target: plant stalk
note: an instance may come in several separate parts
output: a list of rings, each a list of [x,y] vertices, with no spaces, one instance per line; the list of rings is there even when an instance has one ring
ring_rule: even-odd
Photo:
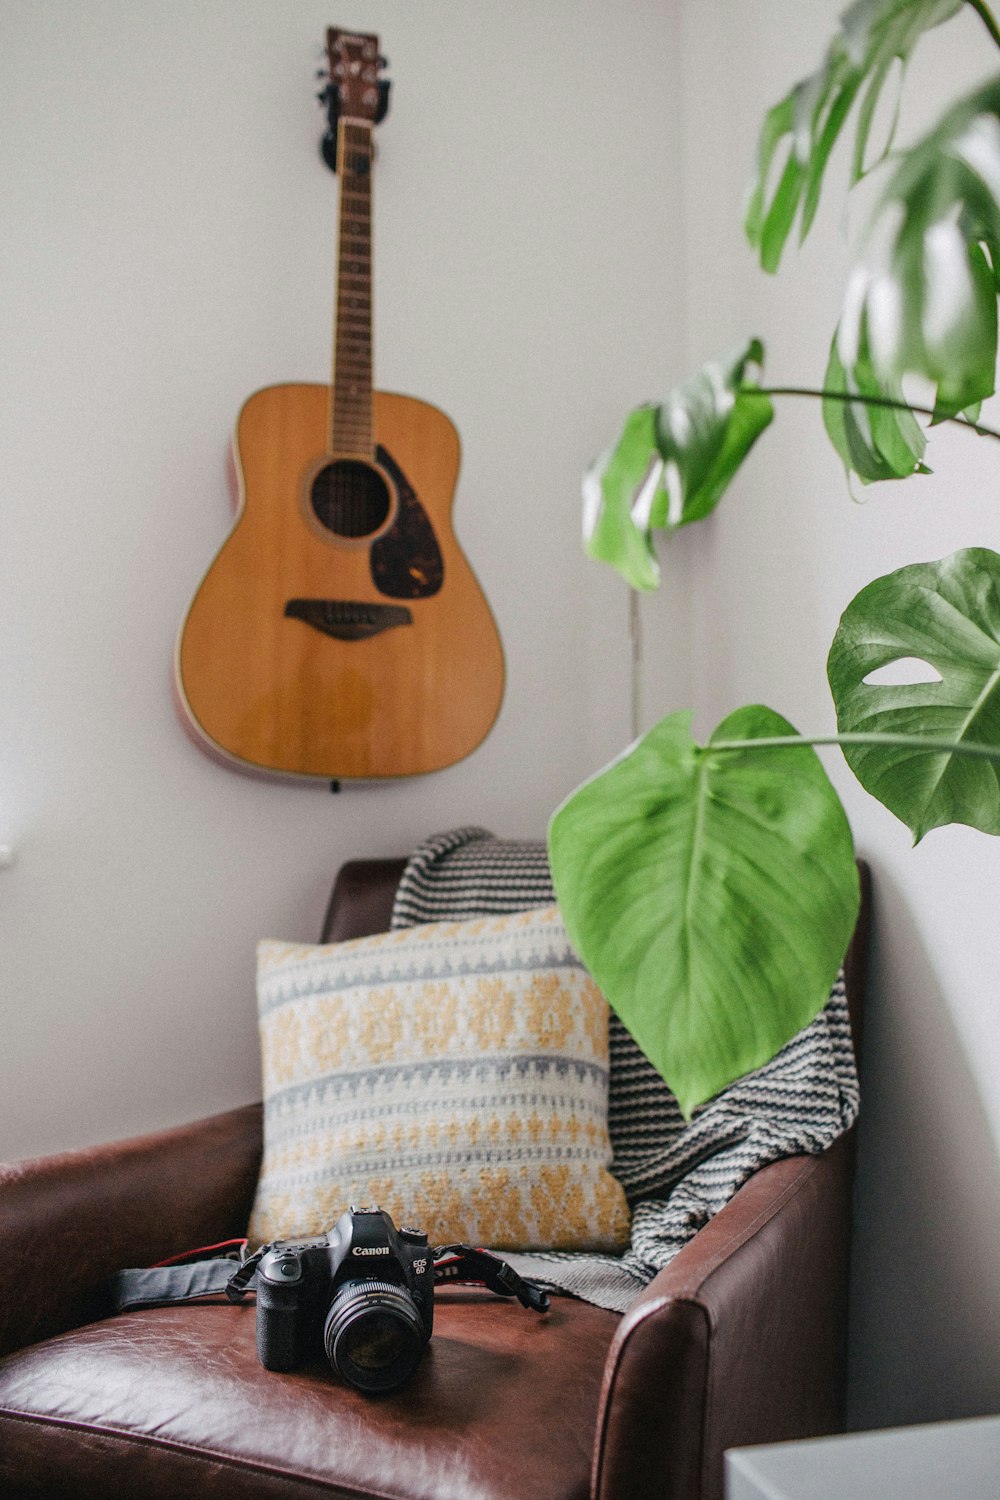
[[[995,44],[1000,48],[1000,31],[994,18],[984,0],[967,0],[967,2],[982,20]]]
[[[787,748],[807,746],[874,746],[906,748],[929,754],[955,754],[1000,762],[1000,746],[991,746],[973,742],[956,742],[928,737],[870,732],[849,732],[844,734],[824,736],[800,736],[796,735],[765,737],[740,740],[711,740],[702,749],[711,752],[736,751],[769,748]]]
[[[935,414],[933,409],[890,398],[830,391],[801,387],[763,387],[749,386],[740,388],[750,394],[755,393],[770,397],[787,396],[839,401],[846,404],[859,404],[909,412],[933,418]],[[961,428],[965,428],[980,435],[1000,441],[1000,431],[972,422],[965,418],[950,417],[945,420]]]

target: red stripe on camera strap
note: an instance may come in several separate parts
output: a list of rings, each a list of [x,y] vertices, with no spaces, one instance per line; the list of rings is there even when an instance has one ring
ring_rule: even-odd
[[[538,1286],[522,1277],[507,1263],[487,1250],[461,1245],[448,1245],[434,1251],[435,1282],[439,1284],[462,1284],[481,1285],[503,1297],[514,1297],[525,1307],[540,1312],[548,1311],[549,1295]]]
[[[246,1238],[229,1240],[187,1251],[154,1263],[154,1268],[166,1267],[191,1263],[197,1261],[222,1258],[244,1260],[248,1243]]]

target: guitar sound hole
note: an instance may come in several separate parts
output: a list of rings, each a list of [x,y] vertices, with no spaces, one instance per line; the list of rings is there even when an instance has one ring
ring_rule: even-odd
[[[349,538],[363,537],[378,531],[390,514],[392,499],[388,485],[378,471],[359,460],[341,459],[330,463],[316,475],[311,488],[311,502],[314,512],[321,524],[336,535]]]

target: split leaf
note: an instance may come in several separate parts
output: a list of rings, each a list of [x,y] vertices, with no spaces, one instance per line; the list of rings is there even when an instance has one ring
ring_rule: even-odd
[[[875,377],[865,343],[850,372],[844,370],[834,338],[824,382],[823,416],[826,430],[848,473],[855,473],[864,484],[931,472],[922,461],[926,446],[925,434],[912,410],[905,404],[901,384],[897,379],[880,380]],[[879,405],[885,399],[898,402],[901,406]],[[841,399],[847,396],[863,398],[856,401]]]
[[[765,117],[758,148],[757,174],[745,219],[745,231],[765,270],[775,271],[797,214],[800,240],[805,238],[815,215],[827,162],[861,87],[866,86],[859,112],[853,159],[853,182],[883,159],[891,148],[895,119],[873,161],[867,160],[871,128],[883,88],[894,71],[901,75],[921,34],[956,15],[964,0],[857,0],[844,13],[820,69],[794,87]]]
[[[903,734],[913,740],[908,746],[846,745],[843,753],[862,786],[910,828],[916,843],[933,828],[954,822],[966,824],[987,833],[1000,834],[1000,556],[988,549],[970,548],[933,563],[909,565],[870,583],[856,596],[843,615],[829,655],[827,671],[841,733]],[[922,681],[894,684],[865,680],[889,664],[914,658],[935,669]],[[971,744],[996,748],[996,761],[958,754],[958,747]],[[931,753],[918,742],[930,738],[946,746]]]
[[[851,274],[837,337],[838,356],[850,380],[861,387],[874,380],[886,395],[906,374],[920,375],[936,386],[935,422],[963,414],[973,419],[978,403],[993,393],[997,352],[997,296],[1000,285],[1000,79],[994,79],[955,105],[932,131],[906,153],[880,195],[867,230],[863,258]]]
[[[764,357],[761,343],[754,339],[737,352],[706,364],[696,375],[671,392],[660,405],[647,404],[630,412],[617,443],[597,460],[584,477],[584,536],[587,553],[614,566],[636,590],[656,589],[661,578],[653,541],[654,530],[671,531],[711,513],[744,459],[774,415],[770,399],[757,388],[753,373]]]

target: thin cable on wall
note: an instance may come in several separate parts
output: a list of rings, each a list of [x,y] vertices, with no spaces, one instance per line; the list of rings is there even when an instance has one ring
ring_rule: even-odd
[[[630,737],[632,741],[637,739],[641,731],[640,675],[642,655],[640,592],[630,587],[629,595],[630,691]]]

